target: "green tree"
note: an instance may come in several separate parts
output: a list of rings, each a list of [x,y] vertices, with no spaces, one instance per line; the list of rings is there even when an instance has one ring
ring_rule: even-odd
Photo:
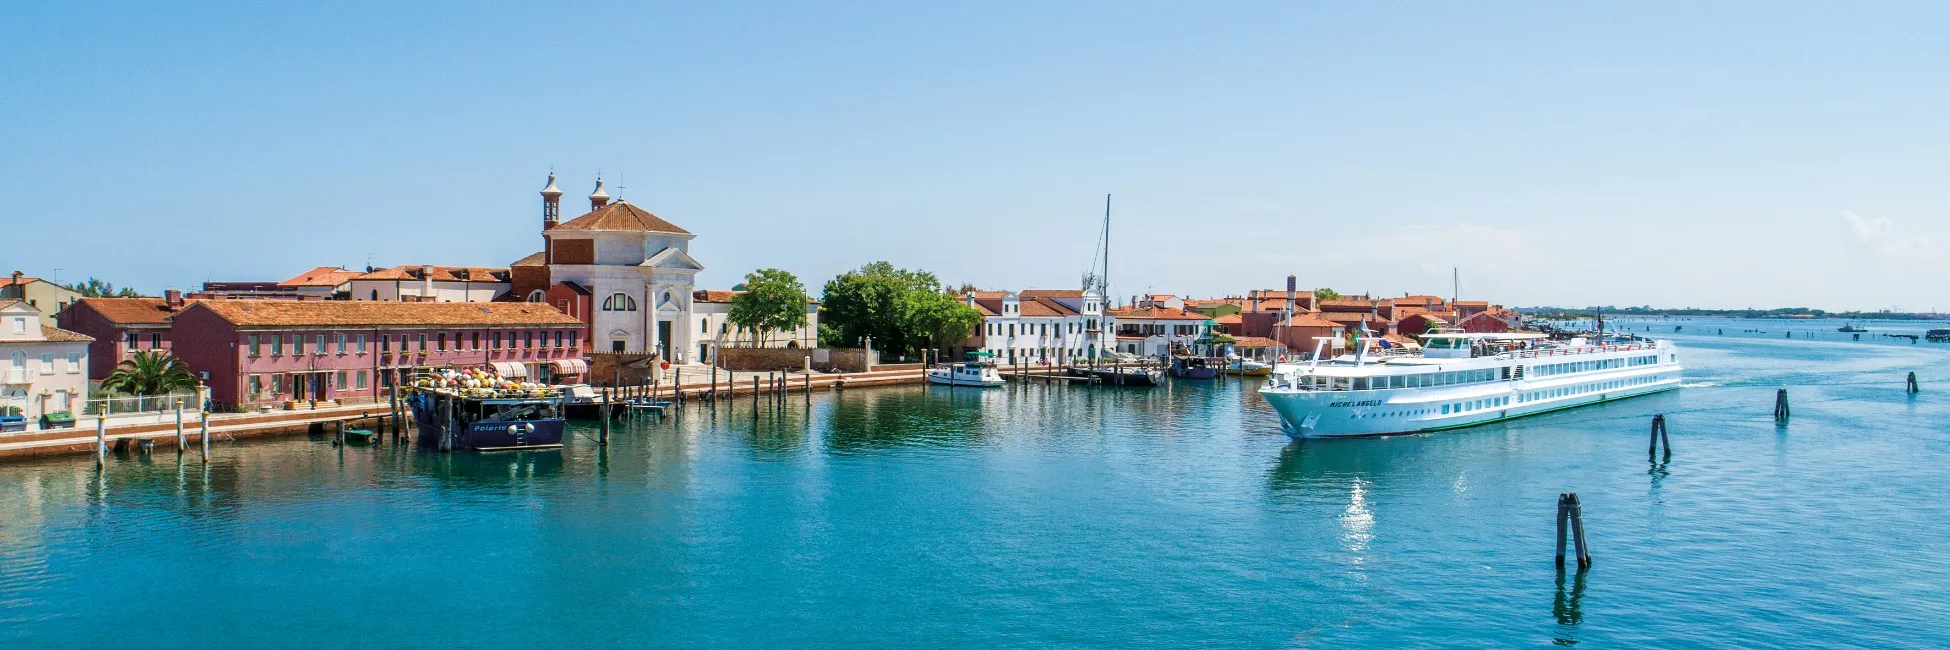
[[[909,294],[905,311],[906,337],[918,348],[946,348],[971,336],[982,321],[981,313],[949,293],[917,291]]]
[[[130,359],[122,361],[101,383],[102,389],[136,395],[161,395],[177,390],[195,388],[198,384],[197,379],[181,361],[167,352],[147,351],[137,351]]]
[[[118,289],[112,284],[93,277],[83,282],[67,287],[85,297],[99,298],[104,297],[139,297],[138,293],[131,288],[125,287]]]
[[[1317,301],[1336,300],[1342,297],[1338,292],[1330,288],[1323,287],[1314,290],[1314,295]]]
[[[771,332],[795,329],[804,325],[809,306],[805,288],[793,274],[779,269],[760,269],[747,275],[743,286],[745,291],[732,298],[727,321],[753,333],[755,344],[765,341]]]
[[[915,303],[910,297],[917,292],[940,293],[940,283],[934,275],[925,271],[900,269],[885,261],[878,261],[840,275],[825,283],[822,292],[822,320],[838,333],[827,341],[845,347],[860,347],[868,336],[873,338],[873,348],[886,352],[903,353],[922,341],[911,341],[909,337],[907,312]]]

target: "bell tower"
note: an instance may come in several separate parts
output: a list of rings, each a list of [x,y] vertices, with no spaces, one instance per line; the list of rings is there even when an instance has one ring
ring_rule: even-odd
[[[560,214],[560,199],[562,192],[556,184],[555,175],[551,172],[548,177],[547,186],[540,191],[543,201],[543,227],[545,231],[554,228],[559,224]]]
[[[591,212],[600,209],[609,203],[610,197],[604,190],[602,178],[598,177],[595,188],[589,198],[591,205]]]

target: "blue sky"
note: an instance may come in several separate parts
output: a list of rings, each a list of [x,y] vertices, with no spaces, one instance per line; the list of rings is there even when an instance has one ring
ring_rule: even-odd
[[[1516,304],[1950,309],[1942,273],[1950,240],[1950,3],[1137,3],[1133,2],[525,5],[424,3],[355,5],[9,3],[0,7],[0,265],[70,281],[91,275],[152,292],[214,280],[282,279],[314,265],[504,264],[540,248],[538,191],[551,166],[561,175],[572,217],[599,171],[626,198],[694,232],[703,286],[727,287],[756,267],[784,267],[815,287],[837,272],[880,258],[986,288],[1072,288],[1091,260],[1105,192],[1115,193],[1112,291],[1215,295],[1280,285],[1290,272],[1307,285],[1386,294],[1448,292],[1451,267],[1460,268],[1464,297]]]

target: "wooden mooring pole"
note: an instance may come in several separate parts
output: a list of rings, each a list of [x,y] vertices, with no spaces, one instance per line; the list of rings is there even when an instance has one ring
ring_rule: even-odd
[[[175,411],[175,429],[177,449],[179,456],[186,452],[186,437],[184,428],[183,411],[183,400],[176,400]],[[1912,384],[1913,382],[1913,372],[1912,374]]]
[[[1775,419],[1780,422],[1784,422],[1790,418],[1791,414],[1789,403],[1787,390],[1784,388],[1777,390],[1777,397],[1774,412]]]
[[[391,426],[391,432],[396,440],[401,436],[401,412],[402,414],[399,392],[398,381],[393,381],[390,387],[390,409],[392,417]]]
[[[1907,376],[1907,392],[1910,394],[1916,394],[1920,392],[1919,383],[1915,371],[1910,371]]]
[[[1650,437],[1649,456],[1657,456],[1662,442],[1665,449],[1665,457],[1670,459],[1671,451],[1669,437],[1667,433],[1667,423],[1664,414],[1656,414],[1652,420]]]
[[[201,412],[200,417],[199,434],[201,449],[202,462],[207,465],[210,461],[210,447],[209,416],[208,412]]]
[[[1588,569],[1592,564],[1581,519],[1581,503],[1576,493],[1561,493],[1558,501],[1556,565],[1560,569],[1564,568],[1567,537],[1567,531],[1575,548],[1576,567],[1580,570]]]
[[[105,422],[105,414],[98,414],[97,421],[97,430],[96,451],[97,469],[101,470],[105,469],[105,461],[107,450],[105,434],[106,425]]]
[[[600,408],[599,446],[607,446],[609,442],[613,404],[614,388],[606,388],[603,395],[603,401]]]

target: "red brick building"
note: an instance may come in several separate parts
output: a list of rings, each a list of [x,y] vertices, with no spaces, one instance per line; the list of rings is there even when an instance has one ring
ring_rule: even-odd
[[[296,401],[338,399],[356,401],[378,398],[392,382],[417,372],[446,367],[495,367],[503,376],[524,375],[540,381],[586,372],[582,323],[548,305],[536,303],[457,303],[342,301],[204,301],[189,304],[170,318],[172,351],[210,386],[213,401],[226,405],[249,405]]]
[[[180,292],[172,290],[163,298],[84,298],[62,310],[57,317],[60,328],[90,336],[93,340],[89,345],[89,378],[96,381],[106,378],[121,361],[129,359],[137,351],[171,350],[170,318],[186,304]]]

